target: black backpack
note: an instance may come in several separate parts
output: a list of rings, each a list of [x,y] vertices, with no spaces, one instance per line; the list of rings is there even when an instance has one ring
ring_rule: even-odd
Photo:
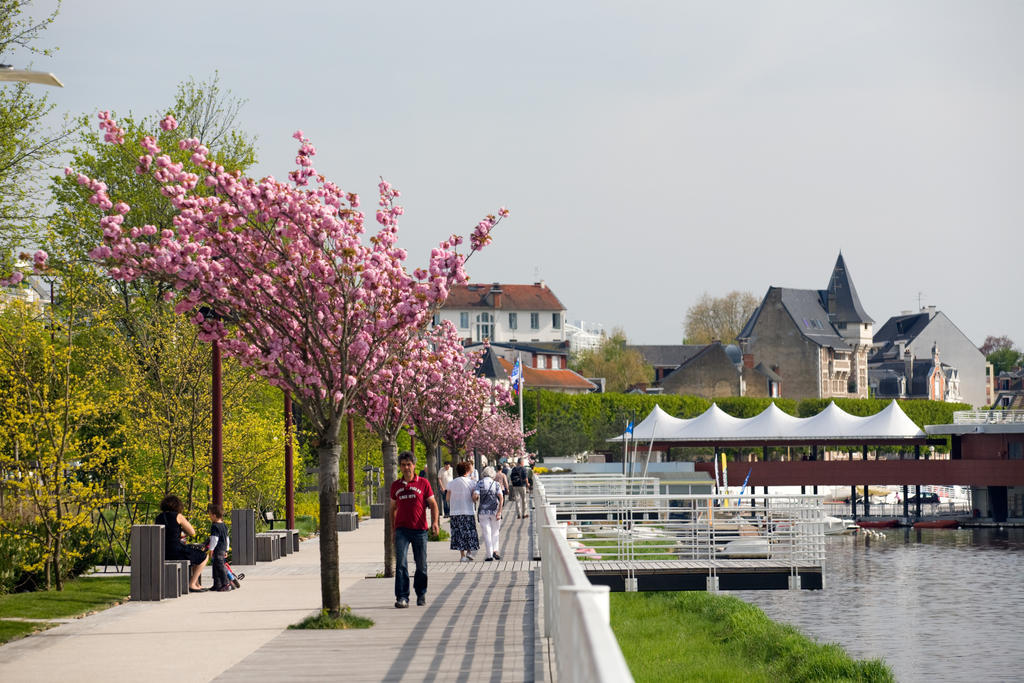
[[[511,470],[510,479],[512,487],[521,486],[525,486],[527,477],[525,468],[521,466],[517,466]]]

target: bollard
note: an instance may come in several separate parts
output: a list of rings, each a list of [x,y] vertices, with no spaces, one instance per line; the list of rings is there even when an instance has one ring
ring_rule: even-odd
[[[230,538],[232,549],[232,565],[256,565],[255,518],[255,510],[249,509],[236,509],[231,512],[231,523]]]
[[[163,525],[134,525],[131,529],[131,569],[130,584],[132,601],[160,601],[163,595],[165,545],[164,536],[166,530]]]

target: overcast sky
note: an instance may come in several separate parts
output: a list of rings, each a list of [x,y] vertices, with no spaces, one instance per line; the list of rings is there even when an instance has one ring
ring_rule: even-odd
[[[259,140],[259,173],[285,178],[296,149],[290,133],[300,127],[318,148],[317,168],[346,190],[359,192],[372,214],[378,175],[402,189],[405,211],[400,238],[413,266],[424,264],[430,247],[453,231],[467,234],[480,217],[505,205],[513,211],[491,246],[468,263],[473,281],[523,283],[543,278],[568,309],[568,317],[623,327],[633,343],[680,343],[686,309],[705,291],[717,297],[737,288],[762,297],[769,285],[823,289],[841,249],[865,308],[877,323],[921,304],[938,306],[978,345],[989,334],[1006,334],[1024,346],[1023,188],[1024,147],[1024,3],[976,1],[626,2],[269,2],[105,0],[67,3],[42,42],[61,48],[53,58],[35,58],[34,68],[55,72],[67,87],[48,91],[61,111],[151,114],[168,108],[179,81],[221,74],[222,85],[246,101],[239,123]],[[34,6],[40,14],[53,4],[39,0]]]

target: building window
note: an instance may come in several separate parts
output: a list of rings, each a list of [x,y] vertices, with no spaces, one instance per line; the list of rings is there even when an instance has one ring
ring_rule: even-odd
[[[493,316],[489,313],[484,312],[477,315],[476,320],[476,341],[483,341],[486,339],[493,339]]]
[[[555,329],[561,329],[561,317],[560,313],[556,312],[552,314],[552,327]]]
[[[469,329],[469,312],[460,312],[459,317],[459,327],[462,329]]]
[[[509,329],[513,330],[517,330],[517,312],[510,312],[508,315],[508,323]]]
[[[538,355],[536,361],[536,367],[539,369],[546,369],[546,357],[542,355]]]
[[[432,320],[432,325],[435,326],[440,324],[440,322],[441,318],[440,313],[435,313]]]
[[[530,323],[531,329],[539,329],[540,325],[539,324],[539,313],[534,312],[530,314]]]

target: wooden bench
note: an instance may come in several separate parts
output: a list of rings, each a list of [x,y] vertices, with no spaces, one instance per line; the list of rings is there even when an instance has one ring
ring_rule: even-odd
[[[176,573],[178,584],[178,589],[175,595],[170,594],[173,592],[167,584],[167,579],[172,576],[169,574],[165,574],[165,598],[176,597],[189,594],[189,587],[191,572],[191,567],[189,561],[184,559],[180,560],[165,560],[165,568],[169,565],[176,565],[179,569]]]
[[[261,513],[261,515],[264,521],[270,525],[270,529],[274,531],[274,524],[280,521],[286,523],[287,520],[280,520],[276,519],[275,512],[272,510],[266,510]]]
[[[280,559],[281,553],[282,538],[280,534],[269,532],[255,534],[255,558],[257,562],[270,562]]]

